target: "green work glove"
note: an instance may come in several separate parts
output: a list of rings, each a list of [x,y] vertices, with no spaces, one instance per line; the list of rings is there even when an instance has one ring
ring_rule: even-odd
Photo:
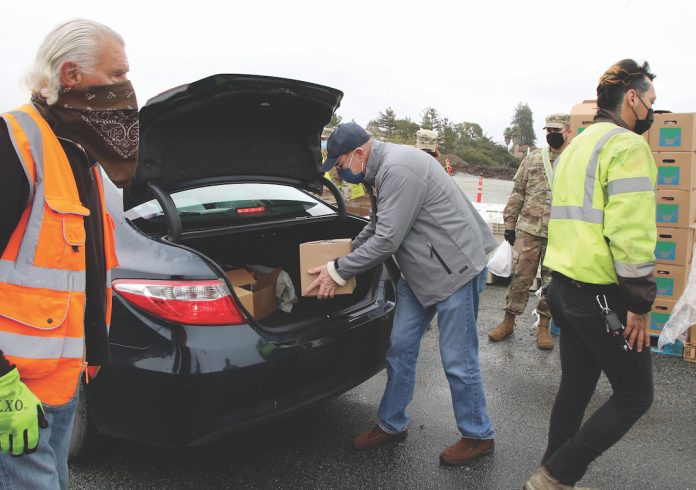
[[[31,453],[35,451],[39,440],[39,427],[44,428],[48,427],[40,400],[32,393],[20,379],[17,369],[13,369],[0,378],[0,451],[15,456]]]

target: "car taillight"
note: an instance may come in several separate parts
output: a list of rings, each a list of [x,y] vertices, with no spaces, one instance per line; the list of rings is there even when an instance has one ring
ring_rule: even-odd
[[[113,281],[113,288],[120,295],[134,305],[162,319],[177,323],[193,325],[225,325],[246,323],[245,318],[232,297],[225,283],[221,280],[183,281],[121,279]]]

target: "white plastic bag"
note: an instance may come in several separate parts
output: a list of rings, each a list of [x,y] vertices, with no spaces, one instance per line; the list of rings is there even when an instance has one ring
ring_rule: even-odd
[[[278,306],[280,310],[286,313],[290,313],[295,303],[297,303],[297,298],[294,286],[288,273],[282,270],[281,270],[276,281],[276,297],[278,301]],[[252,265],[251,268],[256,273],[263,275],[271,273],[274,269],[269,267],[258,265]]]
[[[696,268],[692,265],[686,286],[684,291],[672,310],[671,316],[665,324],[658,340],[658,349],[662,349],[667,344],[673,344],[678,340],[684,343],[686,339],[689,328],[696,323]],[[696,246],[693,250],[696,251]]]
[[[499,246],[495,250],[489,259],[488,266],[489,271],[493,274],[500,277],[509,277],[512,272],[512,263],[513,259],[512,250],[512,246],[504,239]]]

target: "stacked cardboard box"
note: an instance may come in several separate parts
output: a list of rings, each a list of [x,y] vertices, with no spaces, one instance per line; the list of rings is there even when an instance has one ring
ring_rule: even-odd
[[[584,101],[572,107],[570,113],[571,138],[578,135],[593,122],[593,119],[597,111],[597,107],[596,100],[584,100]]]
[[[658,295],[651,314],[651,334],[658,335],[669,317],[676,302],[684,291],[692,259],[692,251],[694,243],[694,224],[696,220],[696,113],[665,113],[655,115],[655,120],[648,134],[648,139],[658,171],[657,184],[657,206],[656,217],[658,238],[655,253],[657,263],[656,276]]]

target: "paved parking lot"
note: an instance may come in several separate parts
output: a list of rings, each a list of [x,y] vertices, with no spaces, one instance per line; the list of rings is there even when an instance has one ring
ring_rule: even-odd
[[[549,353],[536,350],[529,321],[523,318],[513,339],[500,345],[488,343],[485,333],[501,319],[505,286],[491,286],[483,293],[479,323],[480,353],[490,413],[497,430],[495,453],[465,467],[452,468],[439,465],[438,452],[458,439],[447,383],[442,371],[437,344],[437,327],[430,328],[423,340],[415,397],[410,409],[414,421],[405,442],[371,452],[357,452],[350,447],[351,437],[374,424],[376,411],[386,378],[384,372],[349,392],[290,419],[201,448],[177,451],[159,450],[114,440],[88,460],[71,466],[71,489],[141,488],[270,488],[317,489],[340,488],[433,488],[518,489],[536,467],[544,449],[548,418],[558,382],[558,348]],[[696,366],[674,357],[655,356],[656,401],[648,413],[619,444],[594,463],[582,484],[605,489],[696,489]],[[590,408],[597,407],[611,392],[604,378]]]
[[[492,204],[506,204],[513,187],[513,180],[487,179],[483,179],[482,184],[481,196],[482,202]],[[479,186],[478,181],[478,177],[469,174],[457,173],[453,177],[458,185],[462,188],[469,199],[476,202]]]

